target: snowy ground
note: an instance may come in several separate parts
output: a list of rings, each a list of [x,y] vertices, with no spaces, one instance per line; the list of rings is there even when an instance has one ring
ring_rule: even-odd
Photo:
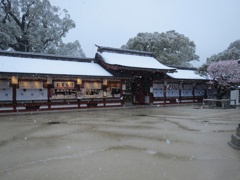
[[[32,114],[28,115],[0,116],[0,179],[9,180],[33,180],[47,179],[56,180],[60,179],[67,180],[73,179],[80,180],[126,180],[130,179],[147,180],[224,180],[228,179],[235,180],[240,180],[240,152],[231,148],[228,144],[231,138],[231,134],[235,134],[239,120],[240,109],[203,109],[196,106],[177,106],[173,107],[154,107],[122,108],[111,110],[99,110],[72,112],[48,113]]]

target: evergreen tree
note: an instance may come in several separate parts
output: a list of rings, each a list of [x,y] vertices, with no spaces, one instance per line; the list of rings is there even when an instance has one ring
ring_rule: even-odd
[[[208,71],[207,70],[208,66],[212,64],[213,63],[221,61],[235,60],[239,60],[240,58],[240,40],[235,40],[237,41],[232,42],[227,49],[217,54],[212,55],[211,57],[207,58],[206,63],[203,64],[199,69],[199,73],[203,75],[207,75]]]
[[[123,49],[127,49],[145,51],[152,52],[157,60],[162,63],[166,65],[186,66],[190,66],[189,62],[195,60],[199,60],[199,56],[195,54],[195,46],[194,42],[189,40],[189,38],[185,37],[185,36],[174,31],[168,31],[165,33],[160,33],[156,32],[152,33],[138,33],[136,37],[129,39],[129,40],[126,45],[121,46]]]
[[[77,56],[85,57],[83,52],[79,43],[64,44],[61,39],[66,36],[66,35],[70,29],[75,28],[75,24],[66,10],[60,11],[60,8],[51,5],[49,0],[0,0],[0,49],[5,50],[21,51],[25,52],[48,53],[53,53],[69,55],[68,53],[62,53],[61,48],[63,47],[76,45],[75,49],[80,52],[75,54],[79,55]]]

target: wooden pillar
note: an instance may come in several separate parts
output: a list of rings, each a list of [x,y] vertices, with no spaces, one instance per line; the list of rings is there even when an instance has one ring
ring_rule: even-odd
[[[79,105],[81,105],[81,101],[82,100],[78,99],[77,98],[78,108],[82,107]]]
[[[164,107],[166,103],[166,95],[167,85],[167,81],[164,81]]]
[[[47,87],[48,91],[48,110],[52,109],[51,108],[51,98],[50,100],[51,96],[51,87],[50,83]]]
[[[82,83],[82,79],[78,79],[80,80],[77,80],[76,84],[77,84],[76,88],[77,90],[76,94],[77,93],[76,95],[78,108],[82,107],[80,106],[81,104],[81,98],[80,100],[78,96],[78,92],[80,92],[81,87]],[[80,84],[80,82],[81,82],[81,83]]]
[[[124,99],[123,95],[126,89],[126,82],[125,84],[123,80],[121,80],[120,91],[120,95],[121,105],[125,104],[124,103]],[[105,108],[105,104],[104,102],[104,106]]]
[[[179,103],[181,103],[182,98],[181,93],[182,95],[182,82],[180,80],[179,85]]]
[[[152,104],[153,104],[153,80],[150,80],[149,85],[150,89],[149,92],[150,90],[149,99],[149,103]]]
[[[12,88],[13,92],[12,91],[13,97],[12,103],[13,105],[13,110],[16,111],[17,111],[17,107],[16,109],[17,103],[17,99],[16,94],[17,84],[12,84]]]
[[[103,98],[103,106],[106,107],[106,98]]]
[[[193,97],[193,101],[194,103],[196,99],[195,98],[195,92],[196,86],[195,88],[196,85],[194,81],[193,84],[193,88],[192,93]]]

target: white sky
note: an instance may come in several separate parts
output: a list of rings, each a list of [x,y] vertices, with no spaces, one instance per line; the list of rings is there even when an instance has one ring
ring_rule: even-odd
[[[65,39],[66,42],[72,42],[78,39],[87,57],[94,57],[96,52],[95,44],[110,47],[119,48],[131,38],[135,37],[140,32],[165,32],[170,30],[174,30],[179,33],[184,35],[196,43],[196,52],[200,57],[200,62],[195,63],[195,66],[198,66],[205,62],[207,57],[217,53],[221,52],[227,48],[231,42],[240,39],[240,0],[49,0],[53,6],[58,6],[62,9],[67,9],[69,13],[76,24],[76,28],[71,30]]]

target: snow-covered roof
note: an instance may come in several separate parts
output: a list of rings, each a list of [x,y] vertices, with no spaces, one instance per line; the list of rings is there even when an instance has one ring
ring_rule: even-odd
[[[42,74],[55,75],[53,74],[59,75],[63,75],[96,76],[112,76],[112,74],[111,74],[104,69],[98,64],[97,63],[68,61],[58,60],[50,60],[38,58],[37,60],[36,58],[18,57],[0,56],[0,73],[25,73]]]
[[[167,75],[175,79],[184,79],[199,80],[207,80],[206,78],[201,76],[197,74],[192,70],[181,70],[177,69],[176,72],[172,73],[167,73]]]
[[[162,64],[153,57],[149,56],[144,56],[133,54],[114,53],[112,52],[98,52],[98,56],[99,54],[107,64],[122,66],[134,68],[152,69],[161,70],[175,70],[175,68],[173,68],[166,66]]]

